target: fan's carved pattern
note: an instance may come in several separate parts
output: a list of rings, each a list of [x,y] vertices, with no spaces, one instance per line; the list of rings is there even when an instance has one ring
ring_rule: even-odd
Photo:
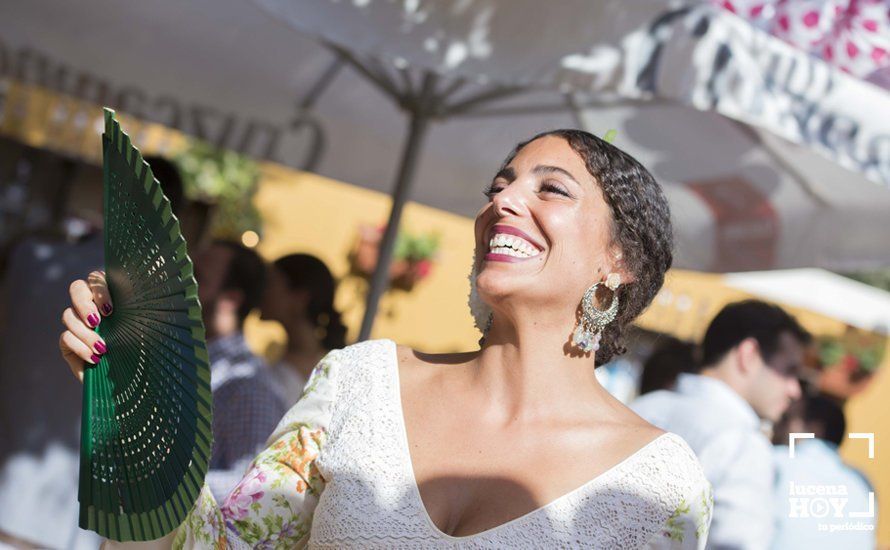
[[[87,371],[85,386],[84,440],[81,470],[81,525],[118,540],[159,538],[180,523],[196,497],[206,472],[210,446],[210,421],[209,367],[193,270],[177,222],[148,167],[110,114],[106,112],[105,157],[105,255],[106,273],[115,313],[103,319],[98,329],[110,349],[98,366]]]

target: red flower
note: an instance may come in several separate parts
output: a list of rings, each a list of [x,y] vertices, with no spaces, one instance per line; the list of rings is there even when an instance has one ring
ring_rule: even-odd
[[[858,360],[853,354],[848,354],[844,356],[841,362],[841,367],[847,372],[852,374],[858,371],[860,366]]]
[[[428,259],[424,259],[417,262],[416,267],[415,267],[418,278],[425,278],[430,272],[432,268],[432,262]]]

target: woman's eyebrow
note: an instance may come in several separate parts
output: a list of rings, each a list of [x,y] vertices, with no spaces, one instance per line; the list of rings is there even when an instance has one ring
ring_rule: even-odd
[[[556,166],[546,165],[538,165],[533,169],[533,173],[537,175],[545,175],[549,174],[556,173],[563,175],[568,178],[577,185],[581,185],[577,180],[571,173],[564,169]]]
[[[502,169],[497,173],[493,179],[493,181],[501,178],[506,180],[509,182],[515,181],[516,177],[515,170],[511,167],[507,167]]]

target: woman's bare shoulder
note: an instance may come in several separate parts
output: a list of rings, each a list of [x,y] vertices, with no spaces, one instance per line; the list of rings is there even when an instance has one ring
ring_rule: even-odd
[[[625,406],[627,418],[626,422],[629,429],[638,434],[643,439],[654,439],[668,432],[656,426],[645,419],[638,415],[630,408]]]
[[[606,424],[612,427],[629,448],[640,448],[664,435],[666,431],[652,424],[637,414],[629,407],[610,395],[608,408],[611,414],[607,415],[612,420]]]
[[[636,433],[640,433],[642,437],[650,436],[655,438],[665,432],[658,428],[639,415],[629,406],[610,393],[602,386],[598,386],[598,396],[602,398],[597,400],[601,405],[601,409],[597,415],[598,422],[604,419],[621,430],[628,430]]]
[[[625,443],[629,448],[640,448],[654,441],[666,433],[665,431],[638,417],[628,415],[626,418],[621,420],[614,425],[615,431],[619,439]]]

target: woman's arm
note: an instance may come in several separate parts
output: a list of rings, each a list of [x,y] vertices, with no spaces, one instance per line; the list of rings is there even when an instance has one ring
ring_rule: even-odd
[[[205,483],[192,510],[176,532],[155,541],[121,543],[106,540],[103,549],[154,550],[165,548],[210,549],[233,548],[303,548],[308,541],[315,508],[326,483],[315,464],[322,450],[330,420],[335,388],[338,351],[328,354],[317,366],[300,401],[287,413],[270,440],[271,444],[255,459],[241,481],[220,506]]]
[[[339,351],[334,350],[324,357],[312,373],[301,400],[282,419],[271,438],[269,446],[251,463],[250,468],[235,489],[220,506],[205,483],[192,510],[176,532],[155,541],[128,543],[106,542],[103,546],[109,548],[166,548],[174,536],[176,548],[211,548],[265,545],[285,548],[300,547],[306,544],[315,507],[324,488],[324,481],[316,465],[331,417],[336,384]],[[72,307],[65,311],[62,320],[66,328],[59,341],[62,354],[75,376],[82,381],[85,365],[98,363],[98,356],[107,349],[93,329],[103,317],[112,314],[113,307],[108,296],[104,273],[94,271],[87,280],[74,281],[70,288]]]
[[[270,440],[271,444],[255,459],[247,473],[221,506],[216,503],[206,485],[192,512],[179,530],[174,548],[216,548],[221,544],[236,547],[244,545],[251,547],[300,548],[308,541],[314,510],[325,484],[316,462],[322,450],[330,420],[336,385],[338,351],[333,351],[324,358],[315,369],[299,402],[287,413]]]

